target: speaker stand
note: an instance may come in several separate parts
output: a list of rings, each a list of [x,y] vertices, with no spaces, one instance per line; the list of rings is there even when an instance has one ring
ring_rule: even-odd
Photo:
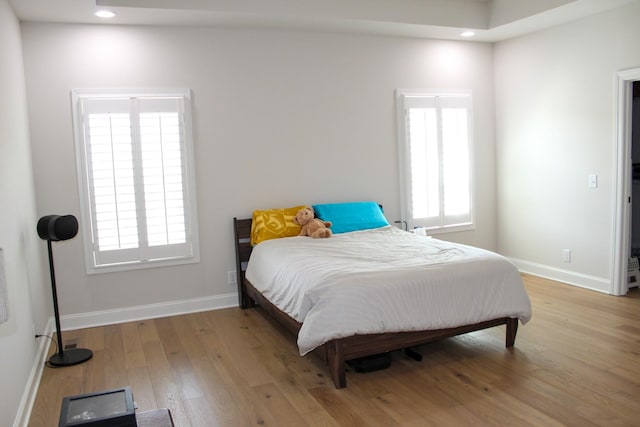
[[[52,355],[49,359],[49,364],[53,366],[58,367],[70,366],[84,362],[92,358],[93,354],[91,350],[82,348],[76,348],[72,349],[68,349],[63,351],[63,353],[57,353]]]
[[[47,243],[50,271],[53,303],[54,307],[54,316],[56,325],[58,353],[56,353],[50,357],[49,362],[51,366],[59,367],[70,366],[84,362],[90,359],[93,355],[92,350],[81,348],[64,349],[61,330],[55,275],[53,257],[51,244],[51,240],[47,239]]]

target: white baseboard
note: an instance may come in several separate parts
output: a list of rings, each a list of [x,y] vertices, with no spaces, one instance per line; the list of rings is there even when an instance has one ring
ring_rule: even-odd
[[[584,274],[536,263],[513,258],[509,258],[516,266],[520,272],[526,273],[561,282],[580,287],[604,293],[611,294],[611,283],[609,279]]]
[[[16,416],[14,420],[13,427],[27,427],[31,414],[47,358],[50,340],[44,336],[39,339],[39,344],[34,358],[34,362],[24,390]],[[42,335],[52,336],[55,329],[53,317],[48,320]]]
[[[71,330],[122,323],[133,321],[156,318],[213,310],[238,306],[238,297],[236,293],[230,293],[221,295],[174,301],[139,306],[127,307],[115,309],[61,316],[61,330]]]

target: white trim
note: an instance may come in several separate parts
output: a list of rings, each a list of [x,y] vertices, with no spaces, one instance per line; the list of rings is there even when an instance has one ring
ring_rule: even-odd
[[[90,270],[87,268],[86,274],[91,275],[113,272],[131,271],[144,269],[157,268],[196,263],[200,262],[199,254],[197,257],[185,258],[162,259],[138,262],[103,265],[95,267]],[[86,256],[94,256],[92,254]]]
[[[408,226],[407,218],[409,214],[407,209],[408,203],[408,195],[406,190],[408,187],[409,178],[408,174],[409,166],[407,165],[408,155],[405,119],[404,107],[404,95],[413,91],[401,89],[396,89],[395,96],[396,120],[397,141],[399,153],[398,157],[399,177],[400,213],[400,220]]]
[[[68,315],[61,316],[61,326],[62,330],[71,330],[129,322],[198,312],[214,310],[238,306],[237,292],[227,294],[152,304],[115,309]]]
[[[429,235],[436,235],[454,232],[467,231],[471,230],[475,230],[475,225],[472,221],[468,223],[465,223],[457,225],[442,226],[436,227],[424,227],[427,231]]]
[[[565,283],[579,287],[605,293],[609,293],[610,287],[610,281],[609,279],[575,272],[546,265],[513,258],[509,258],[516,266],[520,272],[525,273]]]
[[[33,407],[37,394],[48,353],[49,348],[51,341],[44,336],[39,338],[39,343],[32,368],[28,379],[14,420],[13,427],[27,427],[30,419]],[[54,319],[50,318],[47,323],[44,331],[42,335],[46,335],[51,336],[54,332]]]
[[[614,151],[614,187],[612,243],[610,266],[611,275],[609,293],[616,295],[624,295],[628,292],[627,277],[627,266],[630,249],[629,235],[630,225],[630,204],[627,199],[631,196],[630,182],[631,178],[631,145],[630,141],[631,135],[631,112],[632,82],[640,80],[640,68],[618,71],[616,77],[615,97],[616,101],[615,111],[616,129]]]

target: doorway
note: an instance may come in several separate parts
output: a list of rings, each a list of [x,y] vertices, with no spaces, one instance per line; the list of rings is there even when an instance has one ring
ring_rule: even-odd
[[[631,124],[631,177],[632,181],[631,186],[631,220],[630,235],[631,243],[630,256],[636,258],[640,257],[640,81],[633,81],[632,87]],[[635,287],[639,284],[635,282]]]
[[[640,68],[620,71],[616,75],[617,81],[616,140],[615,203],[614,223],[611,267],[611,280],[610,293],[614,295],[625,295],[628,290],[628,274],[629,260],[633,250],[632,235],[633,230],[632,225],[633,175],[632,150],[634,91],[634,86],[638,87],[640,80]],[[636,158],[635,162],[639,163],[638,170],[640,175],[640,158]],[[640,187],[636,198],[640,199]],[[640,236],[636,236],[638,243],[640,245]],[[640,226],[636,225],[638,233],[640,231]],[[636,154],[640,157],[640,148]],[[636,118],[640,114],[636,111]],[[640,214],[637,220],[640,221]],[[640,103],[636,104],[640,107]]]

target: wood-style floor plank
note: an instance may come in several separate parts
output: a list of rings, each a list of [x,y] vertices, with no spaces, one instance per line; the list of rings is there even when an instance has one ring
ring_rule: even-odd
[[[57,426],[62,397],[130,385],[140,410],[168,407],[177,427],[248,426],[433,426],[456,425],[490,426],[503,425],[532,426],[640,426],[640,291],[632,290],[626,297],[613,297],[524,274],[524,282],[533,304],[533,318],[528,324],[520,326],[514,349],[504,348],[504,326],[419,346],[422,362],[413,361],[400,352],[393,352],[391,368],[362,375],[347,368],[348,388],[336,391],[322,362],[315,356],[299,357],[294,338],[257,309],[242,310],[235,308],[65,332],[64,339],[94,351],[92,360],[70,368],[45,368],[31,416],[29,427]]]

